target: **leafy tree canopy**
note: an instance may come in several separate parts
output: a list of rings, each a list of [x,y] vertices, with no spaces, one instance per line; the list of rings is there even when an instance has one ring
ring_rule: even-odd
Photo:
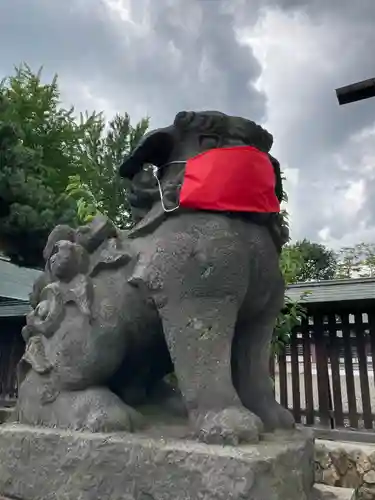
[[[94,210],[87,201],[88,195],[95,199],[96,208],[105,213],[122,228],[130,224],[126,185],[117,175],[118,164],[132,149],[148,128],[148,119],[144,119],[132,128],[129,115],[116,115],[107,127],[102,113],[82,114],[77,118],[74,114],[74,108],[66,109],[61,104],[57,76],[49,83],[43,83],[41,72],[34,74],[27,65],[15,69],[15,74],[4,79],[0,84],[0,243],[2,250],[16,262],[25,265],[38,267],[43,265],[42,252],[48,234],[56,224],[67,223],[74,226],[82,222],[77,206],[85,212]]]
[[[305,239],[286,246],[283,251],[282,261],[284,266],[289,267],[289,274],[287,277],[287,282],[290,283],[325,280],[334,278],[337,267],[337,257],[335,252],[325,247],[324,245],[308,241],[309,240]]]
[[[338,253],[338,264],[336,274],[337,278],[373,277],[375,277],[375,244],[371,243],[359,243],[351,247],[343,247]]]

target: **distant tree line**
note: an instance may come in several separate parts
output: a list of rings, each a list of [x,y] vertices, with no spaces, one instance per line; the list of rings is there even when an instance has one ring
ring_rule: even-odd
[[[375,244],[371,243],[359,243],[351,247],[344,247],[337,252],[330,249],[321,244],[312,242],[305,239],[295,243],[286,245],[283,251],[282,260],[282,264],[286,278],[288,283],[328,280],[331,279],[344,279],[362,277],[375,277]]]

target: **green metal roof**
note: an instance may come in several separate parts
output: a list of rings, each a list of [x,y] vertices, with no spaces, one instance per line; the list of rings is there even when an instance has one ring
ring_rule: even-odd
[[[25,301],[21,301],[13,299],[0,299],[0,318],[21,317],[26,316],[30,312],[31,308],[29,302]]]
[[[0,258],[0,298],[13,299],[20,301],[29,302],[29,295],[32,290],[33,285],[36,279],[41,275],[42,271],[18,266]]]
[[[291,285],[287,288],[286,295],[293,300],[299,300],[302,293],[309,292],[301,301],[307,304],[316,303],[337,302],[344,301],[367,300],[375,300],[375,278],[359,278],[357,279],[352,279],[330,280],[315,282],[299,283]]]

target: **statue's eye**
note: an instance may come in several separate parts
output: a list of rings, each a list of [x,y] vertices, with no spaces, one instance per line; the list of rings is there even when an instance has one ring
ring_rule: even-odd
[[[205,150],[213,149],[218,147],[220,139],[219,136],[213,135],[201,135],[199,139],[200,145],[200,149],[204,151]]]

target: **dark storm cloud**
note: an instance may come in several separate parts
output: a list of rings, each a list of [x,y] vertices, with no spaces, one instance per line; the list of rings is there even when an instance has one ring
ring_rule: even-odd
[[[296,19],[307,19],[311,25],[320,28],[316,32],[325,34],[324,40],[315,40],[317,45],[322,44],[323,50],[321,54],[325,67],[321,72],[313,70],[323,62],[311,56],[310,68],[305,68],[305,73],[297,74],[291,88],[285,88],[285,99],[289,100],[292,118],[286,114],[285,126],[277,135],[283,157],[290,167],[298,168],[300,172],[300,181],[295,199],[297,206],[301,207],[303,216],[296,216],[297,234],[306,235],[318,240],[319,230],[328,225],[334,238],[338,238],[355,229],[353,221],[332,211],[332,215],[322,213],[323,205],[342,203],[343,192],[348,183],[364,177],[366,189],[364,197],[365,207],[359,214],[375,232],[375,210],[374,183],[370,181],[373,173],[359,170],[358,145],[350,145],[350,138],[360,130],[375,124],[375,98],[339,107],[334,92],[336,88],[375,76],[375,61],[373,51],[375,44],[375,0],[363,0],[356,2],[345,0],[267,0],[268,5],[292,16],[298,14],[306,16]],[[351,167],[345,171],[337,160],[340,155],[343,162]],[[357,160],[353,160],[352,148],[356,148]],[[285,65],[293,64],[293,61],[285,61]]]
[[[337,46],[335,51],[337,58],[329,61],[333,69],[332,73],[322,81],[314,82],[314,99],[308,107],[309,119],[301,123],[302,128],[301,132],[312,144],[314,150],[318,151],[318,145],[325,151],[329,152],[331,145],[335,148],[356,131],[373,123],[375,118],[375,101],[364,101],[349,105],[339,107],[334,93],[335,88],[375,76],[375,61],[373,51],[375,44],[375,0],[362,0],[358,3],[347,0],[332,0],[328,3],[324,0],[270,0],[282,7],[307,13],[313,23],[326,23],[328,29],[332,30],[331,42]],[[301,74],[300,85],[310,85]],[[310,64],[315,65],[313,59]]]
[[[264,116],[265,98],[251,86],[262,70],[248,47],[242,47],[237,43],[233,22],[233,17],[226,7],[226,1],[200,0],[135,0],[131,2],[132,12],[135,22],[148,23],[141,28],[119,20],[114,12],[111,18],[107,5],[99,0],[66,0],[62,2],[47,0],[2,0],[0,10],[0,31],[3,42],[0,46],[0,69],[7,74],[14,64],[25,61],[34,68],[43,64],[50,73],[57,72],[62,76],[84,81],[100,94],[109,97],[118,109],[131,112],[135,104],[149,113],[155,124],[172,120],[175,113],[182,109],[197,108],[218,108],[229,113],[240,114],[259,120]]]

